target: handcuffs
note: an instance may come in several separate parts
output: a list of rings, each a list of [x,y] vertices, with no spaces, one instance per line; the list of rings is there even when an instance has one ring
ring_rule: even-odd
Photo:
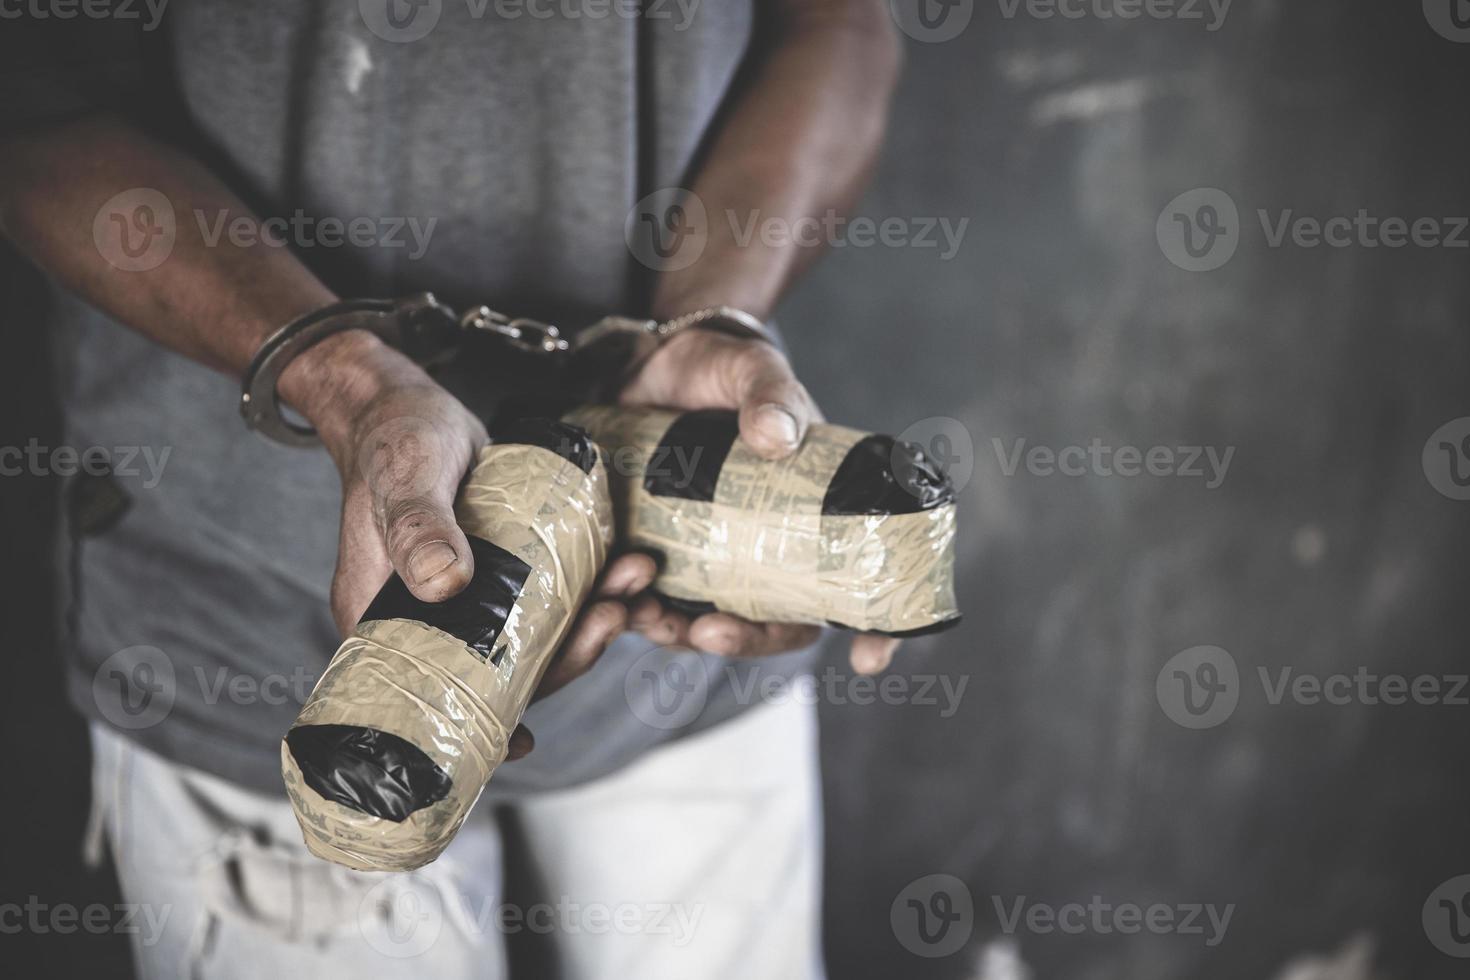
[[[315,430],[283,415],[276,382],[294,357],[333,334],[356,329],[368,330],[421,365],[429,366],[453,355],[466,338],[485,335],[508,348],[548,360],[570,388],[597,402],[614,396],[658,348],[681,331],[697,326],[744,338],[775,342],[763,322],[752,314],[726,305],[704,308],[663,321],[609,315],[566,339],[555,325],[528,318],[512,318],[481,305],[460,315],[425,292],[395,300],[361,299],[338,302],[306,314],[276,331],[263,343],[244,374],[240,410],[247,427],[291,447],[319,445]]]

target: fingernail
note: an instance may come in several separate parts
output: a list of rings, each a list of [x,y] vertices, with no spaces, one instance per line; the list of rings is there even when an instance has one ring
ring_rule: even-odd
[[[413,581],[419,585],[430,581],[459,559],[452,548],[447,542],[440,540],[425,543],[417,547],[411,554],[408,561],[408,570]]]
[[[780,405],[772,403],[762,406],[757,413],[758,424],[767,434],[775,437],[783,446],[795,446],[800,438],[797,421],[793,414]]]

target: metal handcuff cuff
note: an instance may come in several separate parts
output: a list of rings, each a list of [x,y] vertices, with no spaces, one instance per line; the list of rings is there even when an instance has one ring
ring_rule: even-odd
[[[605,317],[567,339],[555,325],[527,318],[512,318],[481,305],[460,316],[426,292],[395,300],[362,299],[337,302],[296,319],[270,336],[252,359],[243,380],[240,410],[247,427],[289,446],[313,446],[320,443],[314,430],[283,415],[276,388],[280,376],[296,355],[333,334],[355,329],[368,330],[421,365],[430,365],[452,354],[467,337],[489,336],[510,349],[550,360],[563,374],[571,386],[596,401],[612,397],[659,347],[681,331],[697,326],[744,338],[774,342],[762,321],[746,311],[724,306],[704,308],[663,321],[616,316]]]

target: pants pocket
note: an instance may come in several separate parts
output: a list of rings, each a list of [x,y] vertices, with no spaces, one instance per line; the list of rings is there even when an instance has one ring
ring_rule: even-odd
[[[306,854],[303,847],[274,842],[244,828],[233,828],[221,837],[214,851],[200,860],[196,872],[202,905],[227,925],[248,925],[290,942],[320,941],[356,928],[359,907],[375,882],[368,876],[329,864]]]

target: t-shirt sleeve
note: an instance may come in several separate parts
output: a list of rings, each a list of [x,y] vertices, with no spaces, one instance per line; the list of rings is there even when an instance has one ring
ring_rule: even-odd
[[[98,111],[130,112],[140,109],[146,96],[143,27],[137,22],[115,18],[86,18],[79,5],[76,16],[65,20],[49,17],[42,20],[28,13],[18,18],[0,20],[0,133]]]

